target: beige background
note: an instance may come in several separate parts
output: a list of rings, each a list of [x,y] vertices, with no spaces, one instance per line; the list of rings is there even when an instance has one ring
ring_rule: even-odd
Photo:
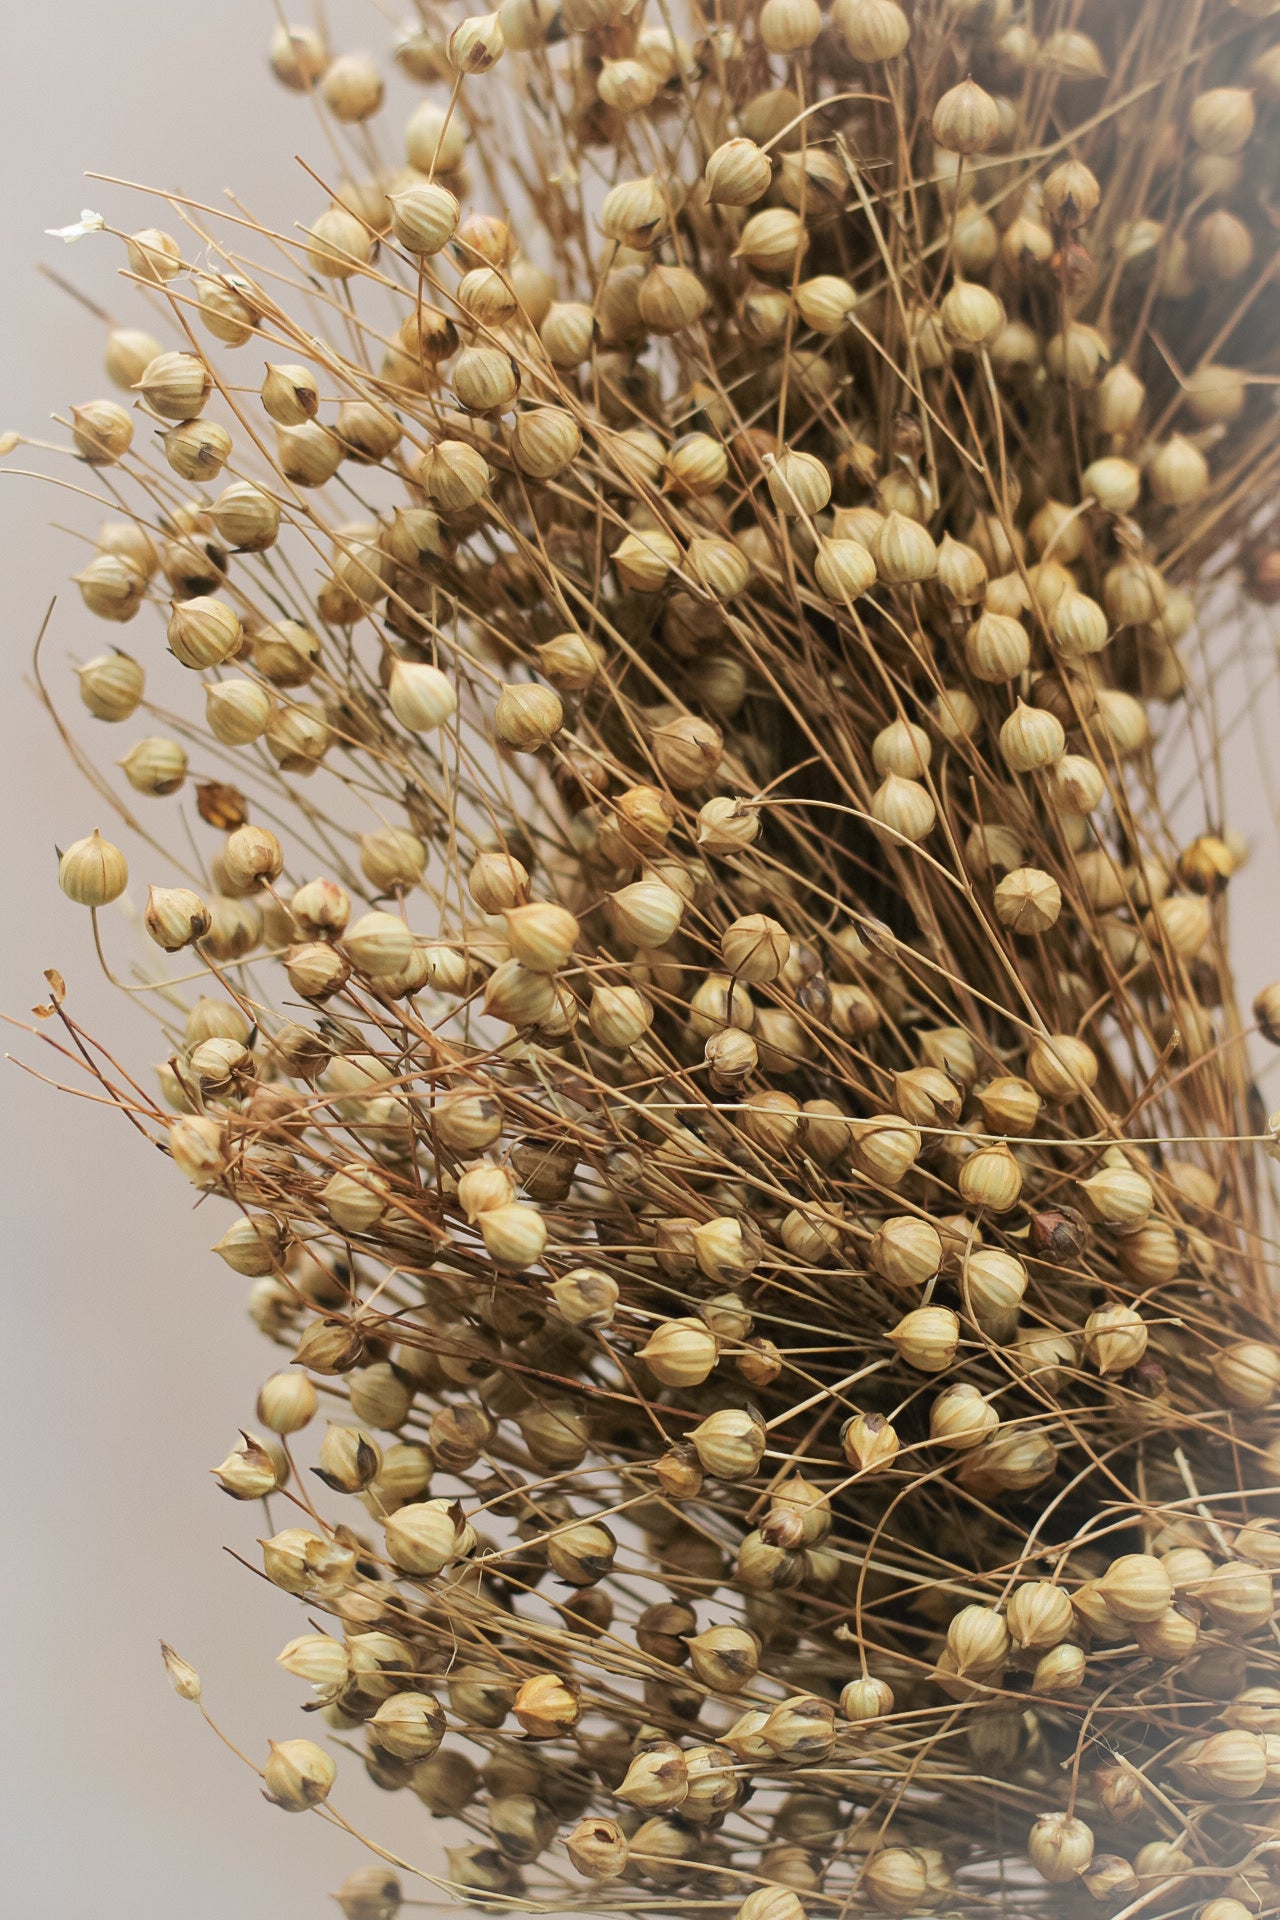
[[[207,1476],[250,1411],[266,1353],[241,1310],[244,1286],[205,1250],[221,1230],[123,1124],[7,1071],[1,1079],[7,1243],[1,1496],[8,1567],[3,1583],[5,1910],[25,1920],[92,1910],[98,1920],[181,1912],[184,1920],[221,1920],[235,1912],[293,1920],[334,1911],[324,1896],[358,1860],[355,1847],[314,1820],[289,1819],[259,1800],[254,1781],[165,1687],[156,1647],[163,1634],[203,1671],[209,1704],[233,1737],[261,1756],[266,1736],[300,1733],[299,1688],[273,1669],[273,1655],[300,1624],[294,1604],[242,1572],[221,1549],[230,1542],[250,1551],[257,1513],[231,1507]],[[34,271],[41,260],[127,313],[110,245],[87,240],[70,249],[42,235],[93,205],[127,226],[146,218],[132,197],[80,178],[89,166],[211,198],[233,183],[261,214],[285,224],[295,217],[293,153],[321,151],[308,105],[272,86],[262,56],[273,13],[265,0],[45,3],[9,9],[5,111],[0,116],[0,260],[4,260],[0,424],[39,433],[51,412],[104,391],[100,326]],[[42,994],[44,965],[63,970],[82,1018],[135,1062],[152,1058],[149,1032],[98,980],[84,917],[56,893],[51,848],[98,825],[101,812],[18,679],[51,590],[62,592],[48,649],[49,671],[70,687],[68,664],[110,638],[65,586],[74,548],[49,522],[95,523],[47,491],[0,473],[3,547],[5,937],[0,955],[0,1007],[20,1013]],[[1262,845],[1236,922],[1245,995],[1280,971],[1276,857],[1255,754],[1257,737],[1276,739],[1276,703],[1256,700],[1236,668],[1224,680],[1223,714],[1237,717],[1232,756],[1236,823],[1255,822]],[[429,1820],[415,1801],[372,1794],[347,1761],[339,1801],[350,1812],[369,1805],[379,1832],[430,1858]],[[385,22],[372,3],[330,8],[336,46],[385,45]],[[1249,631],[1254,687],[1269,673],[1269,638],[1256,622]],[[82,729],[114,758],[116,735]]]

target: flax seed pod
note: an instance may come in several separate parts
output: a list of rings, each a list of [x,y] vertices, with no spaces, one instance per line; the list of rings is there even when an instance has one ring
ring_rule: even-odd
[[[1098,1058],[1087,1044],[1068,1034],[1056,1034],[1037,1039],[1027,1051],[1027,1077],[1044,1099],[1060,1102],[1076,1099],[1092,1088],[1097,1078]]]
[[[1166,1570],[1156,1557],[1148,1554],[1131,1554],[1122,1556],[1113,1561],[1098,1584],[1098,1592],[1108,1607],[1122,1619],[1133,1622],[1148,1622],[1159,1618],[1172,1602],[1172,1587]]]
[[[845,326],[857,303],[857,298],[853,288],[846,280],[834,275],[820,275],[802,282],[796,287],[795,298],[796,308],[805,326],[822,335],[836,335]]]
[[[1087,1356],[1102,1375],[1124,1372],[1137,1365],[1147,1352],[1148,1328],[1136,1309],[1121,1304],[1096,1309],[1085,1322],[1085,1348]]]
[[[878,65],[896,58],[909,43],[911,29],[907,16],[894,0],[836,0],[832,13],[832,22],[855,60]]]
[[[829,599],[835,601],[852,601],[870,589],[878,578],[876,563],[870,553],[857,541],[841,539],[823,539],[820,544],[814,563],[814,576],[819,589]]]
[[[724,142],[711,153],[704,171],[709,200],[714,204],[730,206],[748,206],[760,199],[768,189],[772,176],[772,165],[769,157],[753,140],[737,137]]]
[[[1255,1409],[1269,1405],[1280,1389],[1280,1350],[1266,1343],[1247,1340],[1234,1343],[1214,1356],[1211,1364],[1218,1383],[1229,1404],[1242,1409]]]
[[[77,669],[81,700],[90,713],[100,719],[116,722],[129,718],[138,706],[145,688],[145,674],[139,663],[126,654],[115,651],[95,657]]]
[[[1141,490],[1141,471],[1130,462],[1118,456],[1104,456],[1087,467],[1082,477],[1083,499],[1091,499],[1103,510],[1113,513],[1128,513],[1137,505]]]
[[[1254,130],[1255,109],[1251,92],[1242,88],[1220,87],[1203,92],[1192,102],[1188,124],[1192,139],[1202,153],[1223,156],[1234,156],[1247,144]]]
[[[133,423],[129,414],[115,402],[102,400],[71,408],[73,442],[82,458],[94,465],[112,465],[129,449],[133,437]]]
[[[666,224],[669,216],[668,201],[659,181],[651,175],[619,183],[608,191],[602,204],[599,219],[600,229],[608,238],[626,246],[642,250],[651,245]]]
[[[346,280],[367,270],[378,244],[365,223],[343,205],[334,204],[326,209],[307,231],[307,266],[327,280]]]
[[[1033,1866],[1043,1879],[1052,1885],[1068,1884],[1087,1868],[1093,1856],[1094,1836],[1087,1824],[1076,1817],[1062,1813],[1049,1813],[1039,1817],[1032,1827],[1028,1840],[1028,1854]]]
[[[890,1339],[905,1364],[919,1371],[933,1373],[944,1371],[953,1361],[959,1344],[959,1325],[956,1315],[949,1309],[942,1307],[921,1307],[907,1314],[890,1333]]]
[[[996,101],[972,80],[966,79],[942,95],[934,109],[932,120],[932,134],[937,145],[951,152],[967,155],[983,152],[995,142],[1000,130],[1000,119]]]
[[[449,242],[457,228],[460,212],[457,200],[450,190],[441,184],[425,182],[409,186],[390,197],[392,233],[397,241],[416,257],[430,257],[440,252]]]
[[[797,214],[786,208],[771,208],[749,217],[742,229],[734,257],[743,261],[757,272],[766,276],[790,275],[804,257],[809,245],[809,237],[803,222]]]
[[[212,390],[212,376],[202,361],[190,353],[167,352],[161,354],[147,366],[137,384],[137,389],[155,413],[167,419],[181,421],[193,419],[200,414]]]
[[[959,1192],[967,1204],[994,1212],[1006,1212],[1016,1204],[1022,1190],[1022,1171],[1007,1144],[1000,1142],[981,1146],[962,1163],[958,1178]]]
[[[551,480],[571,465],[581,449],[581,434],[571,415],[561,408],[536,407],[519,415],[512,433],[512,455],[522,472],[537,480]]]
[[[130,270],[145,282],[163,286],[181,270],[181,248],[173,237],[158,229],[148,228],[131,235],[125,245]]]
[[[235,481],[226,487],[214,501],[211,512],[215,527],[228,546],[238,551],[250,553],[265,551],[275,543],[280,529],[280,507],[271,495],[248,481]]]
[[[890,773],[872,796],[870,812],[872,817],[884,831],[887,838],[914,844],[927,837],[936,823],[936,806],[927,788],[919,782]]]
[[[941,1268],[943,1255],[942,1240],[931,1221],[910,1215],[900,1215],[886,1220],[873,1236],[868,1252],[871,1265],[890,1283],[901,1286],[922,1286],[932,1279]]]
[[[768,473],[769,492],[775,506],[782,514],[812,516],[822,511],[829,501],[831,494],[831,477],[823,462],[811,455],[795,451],[784,451],[770,467]]]
[[[873,536],[871,550],[880,578],[888,584],[903,585],[921,582],[933,577],[937,569],[937,548],[925,528],[895,511],[889,514]]]
[[[664,1385],[682,1388],[697,1385],[707,1378],[715,1364],[718,1352],[716,1339],[700,1321],[686,1319],[667,1322],[655,1329],[637,1355]]]
[[[1029,936],[1045,932],[1056,924],[1061,913],[1062,901],[1060,888],[1052,876],[1038,868],[1016,867],[999,881],[994,892],[995,913],[1002,925],[1018,935]]]
[[[499,414],[514,406],[521,386],[520,368],[511,354],[496,346],[472,346],[463,349],[454,362],[451,377],[453,391],[459,405],[470,414]]]
[[[317,422],[312,421],[298,427],[279,429],[276,438],[276,452],[280,471],[287,480],[304,487],[322,487],[334,476],[343,459],[342,442]]]
[[[1028,773],[1053,765],[1061,758],[1065,750],[1065,733],[1059,720],[1048,710],[1029,707],[1019,699],[1014,712],[1002,725],[999,736],[999,744],[1003,758],[1013,772]]]
[[[1087,595],[1069,589],[1058,598],[1050,617],[1050,629],[1056,645],[1066,659],[1077,660],[1101,652],[1111,637],[1109,623],[1101,606]]]
[[[1003,306],[999,299],[980,283],[957,280],[943,298],[939,310],[942,324],[950,340],[959,347],[975,350],[991,345],[1005,326],[1006,318]]]
[[[982,1442],[1000,1422],[995,1409],[977,1388],[967,1383],[956,1383],[935,1399],[930,1407],[929,1424],[930,1438],[934,1443],[951,1451],[966,1451]]]
[[[1020,621],[1011,616],[985,610],[966,632],[964,643],[966,660],[975,678],[991,684],[998,684],[1016,679],[1030,664],[1030,644],[1028,636]]]
[[[227,603],[212,596],[198,596],[172,605],[167,631],[170,650],[182,665],[197,671],[219,664],[233,655],[241,644],[241,627],[235,612]]]

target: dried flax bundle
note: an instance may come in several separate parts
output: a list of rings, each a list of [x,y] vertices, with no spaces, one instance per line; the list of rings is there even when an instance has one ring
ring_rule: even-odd
[[[341,1773],[359,1766],[453,1822],[445,1876],[377,1854],[338,1895],[351,1920],[394,1914],[414,1875],[484,1909],[833,1920],[851,1913],[1254,1915],[1280,1909],[1280,1653],[1273,1613],[1280,1361],[1263,1122],[1224,943],[1226,890],[1245,849],[1224,823],[1213,698],[1247,608],[1280,597],[1277,272],[1280,29],[1269,1],[770,0],[707,12],[604,0],[508,0],[495,15],[416,20],[394,51],[421,96],[402,135],[382,131],[379,68],[302,27],[275,35],[274,71],[328,116],[333,156],[300,186],[300,229],[280,233],[167,196],[121,241],[147,329],[112,332],[106,364],[122,395],[72,409],[78,487],[109,514],[76,578],[88,612],[137,631],[78,668],[88,712],[125,726],[124,780],[95,776],[148,890],[145,958],[105,907],[129,886],[125,854],[94,832],[61,855],[62,889],[92,910],[102,959],[157,1016],[159,1098],[79,1030],[60,985],[42,1031],[229,1213],[217,1247],[279,1355],[242,1442],[216,1471],[299,1622],[280,1658],[322,1709],[262,1770],[278,1805],[338,1818]],[[1278,984],[1258,994],[1255,1027],[1280,1042]],[[1201,793],[1172,817],[1193,738]]]

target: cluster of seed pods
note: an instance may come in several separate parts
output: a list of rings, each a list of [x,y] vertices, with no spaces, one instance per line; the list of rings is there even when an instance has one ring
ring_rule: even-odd
[[[311,1623],[280,1654],[328,1725],[271,1745],[263,1784],[282,1808],[338,1806],[349,1755],[453,1824],[441,1887],[481,1906],[821,1920],[850,1912],[1261,1914],[1280,1902],[1280,1702],[1268,1490],[1280,1486],[1280,1346],[1266,1235],[1265,1146],[1226,950],[1226,898],[1248,848],[1221,817],[1221,752],[1205,751],[1195,821],[1170,807],[1163,776],[1232,640],[1196,624],[1200,571],[1231,572],[1245,624],[1280,594],[1270,399],[1280,38],[1266,3],[767,0],[701,12],[597,0],[508,0],[495,15],[415,22],[393,50],[418,104],[390,131],[379,63],[280,27],[269,56],[281,84],[319,103],[350,176],[306,186],[298,231],[253,231],[171,197],[118,239],[146,324],[111,332],[106,367],[121,396],[72,408],[69,446],[107,515],[75,577],[87,612],[131,631],[78,668],[83,707],[126,734],[113,828],[67,847],[59,876],[161,1032],[154,1096],[77,1034],[101,1082],[195,1185],[232,1203],[218,1252],[280,1356],[218,1480],[248,1511],[265,1572]],[[357,1870],[338,1896],[350,1920],[393,1915],[408,1881],[383,1864]],[[149,887],[136,940],[116,914],[131,867]],[[1280,984],[1258,991],[1252,1027],[1280,1042]]]

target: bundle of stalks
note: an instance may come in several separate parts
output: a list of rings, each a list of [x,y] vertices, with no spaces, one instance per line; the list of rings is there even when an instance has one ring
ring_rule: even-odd
[[[278,79],[320,106],[333,136],[287,233],[167,195],[120,239],[147,328],[112,331],[106,365],[125,395],[72,409],[78,487],[110,512],[76,578],[87,610],[145,636],[78,668],[89,713],[130,727],[123,775],[161,813],[95,774],[149,888],[142,925],[172,962],[126,957],[126,854],[95,832],[60,856],[63,891],[92,910],[100,958],[160,1023],[159,1096],[83,1032],[59,980],[42,1032],[196,1185],[233,1209],[217,1246],[280,1358],[218,1479],[240,1501],[266,1577],[302,1603],[282,1664],[312,1687],[323,1728],[272,1745],[262,1778],[279,1806],[342,1820],[341,1772],[360,1767],[455,1823],[445,1874],[378,1855],[339,1894],[347,1916],[392,1915],[415,1875],[484,1909],[825,1919],[850,1913],[1261,1914],[1280,1905],[1280,1673],[1273,1608],[1280,1360],[1262,1117],[1225,944],[1227,891],[1246,849],[1224,820],[1214,697],[1240,603],[1279,595],[1275,176],[1280,37],[1267,0],[918,0],[773,0],[705,12],[595,0],[509,0],[496,15],[415,21],[393,55],[422,94],[404,133],[381,134],[378,66],[295,27],[271,43]],[[1255,1027],[1280,1042],[1280,983],[1258,994]]]

